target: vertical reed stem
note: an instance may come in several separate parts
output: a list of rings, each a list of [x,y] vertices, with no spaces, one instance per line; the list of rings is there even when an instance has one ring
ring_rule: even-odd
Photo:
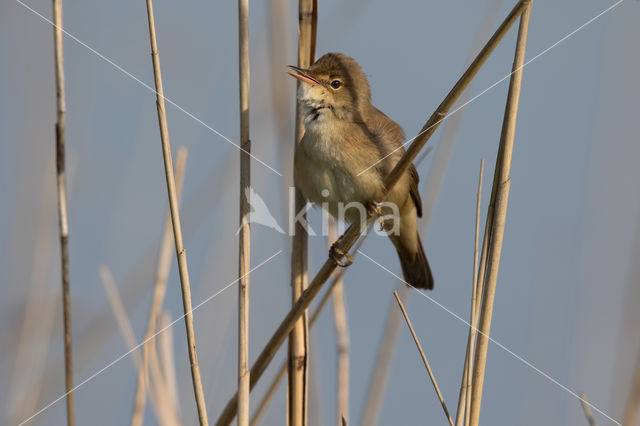
[[[478,426],[479,419],[487,352],[500,257],[502,248],[510,184],[510,171],[518,108],[529,21],[531,6],[530,0],[526,5],[521,15],[514,60],[504,118],[498,157],[495,170],[494,186],[491,193],[495,193],[495,204],[491,229],[490,243],[487,252],[487,269],[476,350],[474,363],[472,396],[471,403],[471,426]]]
[[[189,275],[185,247],[184,249],[173,168],[169,136],[167,124],[164,95],[159,57],[157,46],[152,0],[146,0],[147,12],[152,59],[156,92],[156,102],[166,179],[169,202],[181,285],[186,332],[194,393],[200,425],[208,425],[206,406],[197,356],[196,349]]]
[[[337,344],[337,356],[338,360],[337,377],[337,424],[340,425],[343,419],[348,422],[349,418],[349,395],[350,357],[349,350],[350,342],[346,308],[344,296],[344,284],[341,275],[337,272],[333,274],[336,282],[332,292],[332,296],[334,311],[334,321]],[[335,219],[331,218],[329,221],[329,228],[328,237],[329,247],[338,237]]]
[[[238,426],[249,426],[250,375],[248,362],[249,355],[249,311],[250,225],[247,219],[250,213],[250,153],[251,145],[250,138],[249,101],[250,79],[249,38],[249,7],[248,0],[238,0],[239,26],[239,68],[240,124],[240,136],[242,149],[240,153],[240,209],[238,301],[239,305],[238,316]]]
[[[293,426],[303,426],[307,425],[308,369],[308,319],[306,309],[300,319],[296,323],[289,338],[288,353],[289,360],[288,373],[288,407],[287,411],[288,425]],[[317,0],[299,0],[298,43],[298,67],[307,68],[314,62],[317,25]],[[292,306],[296,303],[308,285],[308,236],[303,226],[298,221],[295,225],[295,234],[293,238],[292,251],[291,283],[292,291]],[[295,150],[304,133],[299,104],[296,104]],[[300,190],[296,188],[295,195],[295,208],[297,212],[303,209],[307,202]]]
[[[73,426],[75,422],[73,383],[73,372],[70,287],[67,204],[65,167],[65,129],[66,125],[65,118],[66,111],[65,84],[62,21],[62,0],[53,0],[53,19],[55,75],[56,89],[56,109],[57,113],[56,132],[56,159],[59,229],[61,265],[62,300],[64,344],[65,379],[67,424]]]

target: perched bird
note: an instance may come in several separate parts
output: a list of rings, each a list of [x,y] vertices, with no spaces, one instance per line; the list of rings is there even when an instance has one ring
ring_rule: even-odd
[[[377,211],[382,215],[384,228],[395,246],[400,260],[405,281],[416,288],[433,289],[433,277],[417,229],[417,218],[422,216],[421,199],[418,190],[419,177],[413,164],[404,174],[384,199],[384,180],[404,153],[404,133],[400,126],[371,104],[370,84],[359,65],[354,59],[339,53],[327,53],[307,69],[290,66],[290,74],[302,82],[299,86],[298,99],[302,107],[305,133],[295,153],[294,178],[303,195],[314,204],[323,205],[334,216],[352,223],[362,219],[360,210],[344,206],[355,203]]]

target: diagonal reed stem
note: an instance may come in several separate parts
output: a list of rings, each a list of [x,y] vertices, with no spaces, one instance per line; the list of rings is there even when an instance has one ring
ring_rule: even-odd
[[[445,402],[437,384],[437,382],[424,352],[403,304],[399,296],[397,291],[394,291],[394,295],[407,325],[411,333],[426,369],[433,385],[446,417],[450,425],[454,426],[453,421],[450,415]]]
[[[514,8],[473,61],[425,124],[420,134],[415,138],[408,149],[385,180],[385,188],[389,191],[408,168],[442,121],[446,117],[447,113],[496,47],[527,4],[528,0],[521,0]],[[327,259],[321,267],[312,281],[286,316],[265,346],[252,366],[250,384],[252,390],[255,385],[274,356],[293,328],[295,323],[304,313],[309,305],[337,267],[332,259]],[[369,215],[365,223],[352,224],[336,243],[336,248],[340,251],[346,253],[352,247],[367,225],[373,221],[374,217]],[[224,425],[230,424],[236,414],[237,395],[233,395],[215,424]]]
[[[70,283],[69,262],[68,233],[67,199],[66,188],[65,155],[66,102],[63,43],[62,0],[53,0],[54,52],[57,120],[56,125],[56,160],[59,230],[61,266],[62,301],[63,320],[65,379],[67,422],[68,426],[73,426],[75,422],[73,382],[73,365],[72,348]]]
[[[146,385],[148,381],[149,356],[155,345],[155,333],[159,315],[164,301],[171,264],[171,246],[172,234],[170,212],[168,212],[163,228],[162,237],[158,253],[155,277],[147,323],[147,328],[143,340],[142,354],[143,364],[138,373],[137,384],[130,426],[142,426],[144,419],[144,413],[146,401]],[[177,197],[180,203],[186,165],[187,149],[181,146],[177,151],[175,172]]]
[[[208,425],[206,406],[197,356],[194,331],[190,284],[186,254],[183,242],[172,160],[169,136],[166,115],[165,102],[155,28],[152,0],[146,0],[148,22],[156,95],[156,102],[165,172],[171,217],[181,284],[183,307],[189,355],[194,393],[200,425]]]
[[[510,184],[510,172],[521,84],[531,5],[531,1],[526,1],[520,21],[514,60],[510,82],[497,161],[494,174],[494,181],[492,191],[490,210],[493,205],[492,214],[487,216],[487,225],[485,226],[485,244],[483,244],[483,258],[486,252],[486,278],[482,282],[484,287],[481,314],[478,330],[477,345],[475,354],[472,384],[471,411],[470,425],[477,426],[479,422],[479,418],[488,345],[493,308],[506,216]],[[486,239],[489,234],[491,239]]]
[[[285,361],[281,366],[278,372],[269,386],[262,400],[253,414],[250,425],[254,426],[258,424],[274,394],[276,391],[280,382],[283,378],[288,364]],[[347,269],[341,268],[333,274],[333,278],[329,285],[329,287],[320,300],[310,317],[309,324],[310,329],[314,325],[330,298],[334,295],[334,291],[342,279]],[[372,226],[371,224],[362,239],[359,239],[354,248],[354,256],[361,247],[369,234]]]

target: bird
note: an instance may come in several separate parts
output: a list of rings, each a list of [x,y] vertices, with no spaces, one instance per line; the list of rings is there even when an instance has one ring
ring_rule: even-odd
[[[415,288],[432,290],[434,285],[432,273],[417,229],[417,219],[422,216],[422,202],[418,190],[419,176],[413,163],[387,194],[384,180],[405,152],[403,145],[405,134],[400,126],[372,104],[370,87],[367,77],[355,59],[341,53],[326,53],[307,69],[289,65],[288,73],[299,80],[297,96],[305,131],[294,153],[294,182],[305,198],[313,204],[322,206],[333,216],[350,224],[366,218],[367,211],[376,211],[383,227],[397,251],[405,282]]]

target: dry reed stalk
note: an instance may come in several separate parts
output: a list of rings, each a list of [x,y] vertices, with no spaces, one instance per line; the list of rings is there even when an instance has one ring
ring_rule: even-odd
[[[596,424],[591,408],[586,399],[586,397],[582,392],[580,395],[580,401],[586,418],[589,425],[590,426],[596,426]]]
[[[71,308],[69,262],[67,200],[65,166],[65,149],[66,107],[65,84],[62,21],[62,0],[53,0],[53,16],[54,50],[56,93],[56,109],[57,113],[56,132],[56,161],[58,206],[60,250],[61,264],[62,300],[63,320],[65,373],[67,424],[71,426],[75,425],[73,382],[72,338],[71,325]]]
[[[177,380],[175,365],[173,338],[173,331],[170,326],[171,322],[171,316],[168,312],[164,312],[158,317],[159,328],[164,331],[159,336],[158,342],[159,354],[163,373],[166,380],[166,384],[175,416],[175,418],[179,418],[179,402]]]
[[[454,425],[437,383],[424,352],[403,304],[396,290],[394,291],[394,295],[404,318],[413,338],[421,357],[430,378],[447,419],[450,425],[454,426]]]
[[[205,399],[203,391],[199,366],[197,358],[194,332],[190,285],[186,254],[183,244],[182,234],[175,183],[166,115],[165,104],[159,57],[157,46],[152,0],[146,0],[148,23],[156,93],[156,101],[166,179],[170,209],[180,277],[188,347],[194,392],[200,425],[208,425]]]
[[[494,209],[491,221],[489,246],[486,250],[487,256],[487,263],[486,277],[483,281],[484,288],[476,351],[475,354],[472,384],[471,411],[470,425],[478,426],[487,353],[492,315],[506,216],[510,184],[510,171],[521,83],[531,6],[530,0],[525,2],[525,7],[521,15],[514,60],[510,82],[497,161],[494,176],[494,184],[492,190],[492,202]]]
[[[385,187],[387,191],[391,190],[416,157],[421,149],[433,134],[450,109],[479,70],[491,53],[499,43],[509,28],[528,4],[528,0],[521,0],[514,8],[466,70],[428,120],[423,127],[419,135],[414,138],[410,146],[385,180]],[[282,321],[255,361],[251,369],[250,385],[252,390],[275,354],[293,328],[296,322],[305,312],[309,305],[337,267],[333,260],[329,258],[323,264],[312,281]],[[353,246],[363,231],[375,218],[369,215],[365,223],[352,224],[336,243],[336,250],[346,253]],[[223,425],[229,424],[235,416],[235,410],[237,395],[234,395],[225,407],[216,424]]]
[[[124,307],[112,274],[109,268],[103,265],[99,270],[99,275],[104,287],[111,308],[127,346],[129,350],[133,350],[132,357],[136,369],[140,370],[142,365],[142,360],[140,352],[137,346],[137,341],[127,314]]]
[[[118,325],[120,331],[128,348],[132,355],[132,359],[135,367],[138,372],[143,372],[143,363],[141,354],[129,319],[127,314],[119,291],[111,272],[106,266],[102,266],[99,271],[100,277],[108,297],[109,305]],[[152,393],[152,405],[159,421],[163,425],[171,425],[175,423],[167,420],[170,416],[169,405],[166,400],[165,384],[163,380],[156,382],[152,390],[157,391]],[[153,370],[157,368],[157,361],[155,366],[152,359],[150,362],[152,372],[157,373]],[[151,360],[155,355],[155,348],[149,357]],[[155,373],[155,377],[159,376]]]
[[[281,366],[265,394],[258,407],[253,414],[251,421],[251,425],[254,426],[258,424],[274,394],[277,390],[280,382],[283,378],[287,368],[287,362],[284,362]],[[318,303],[315,310],[310,316],[309,325],[310,329],[314,325],[330,298],[332,298],[335,289],[337,285],[342,279],[347,269],[341,267],[334,275],[328,289]],[[373,225],[370,225],[368,230],[363,237],[358,241],[354,247],[354,256],[361,247]]]
[[[249,5],[248,0],[238,0],[239,42],[239,91],[240,123],[240,141],[242,149],[240,153],[240,192],[239,215],[240,226],[239,235],[238,294],[238,363],[237,367],[238,399],[238,426],[248,426],[250,417],[249,405],[250,401],[249,344],[249,304],[250,278],[249,274],[250,266],[250,225],[247,219],[251,210],[249,197],[251,184],[250,175],[250,107],[249,103],[250,87],[249,32]]]
[[[12,389],[5,401],[4,414],[4,424],[19,424],[22,419],[37,411],[36,406],[44,384],[41,378],[46,370],[47,364],[51,361],[48,356],[51,347],[50,343],[56,318],[56,311],[60,288],[58,285],[49,290],[50,281],[48,275],[53,259],[52,255],[55,250],[54,241],[51,237],[56,231],[56,219],[45,206],[50,205],[56,195],[47,190],[50,176],[53,172],[53,164],[50,171],[48,166],[42,175],[43,179],[40,194],[39,214],[30,271],[28,295],[24,304],[19,309],[22,313],[18,335],[14,343],[5,343],[14,347],[10,379],[5,383],[6,389]]]
[[[638,415],[638,411],[640,403],[640,352],[635,367],[634,375],[632,379],[632,386],[626,403],[623,420],[623,424],[626,426],[632,426],[637,423]]]
[[[308,405],[308,322],[307,313],[305,308],[300,319],[296,322],[290,335],[288,347],[288,357],[289,361],[288,372],[287,425],[292,426],[303,426],[307,425]],[[317,0],[299,0],[298,41],[298,67],[307,68],[314,62],[317,27]],[[300,222],[296,222],[292,245],[291,271],[292,305],[296,304],[308,285],[308,237],[306,231]],[[304,133],[300,105],[296,102],[296,119],[294,152]],[[300,191],[296,186],[295,197],[295,212],[301,211],[308,203]]]
[[[163,368],[158,357],[157,347],[153,347],[149,352],[148,362],[149,370],[149,391],[151,403],[155,411],[157,419],[161,426],[172,426],[181,424],[178,416],[177,407],[174,403],[174,400]]]
[[[339,425],[341,421],[349,419],[349,386],[350,366],[349,351],[350,341],[345,300],[344,297],[344,284],[341,276],[335,275],[336,282],[333,288],[332,295],[334,314],[334,321],[337,344],[337,356],[338,360],[337,373],[337,424]],[[329,221],[328,238],[330,244],[337,239],[336,219],[331,218]]]
[[[472,280],[472,291],[469,328],[462,381],[461,383],[456,418],[456,426],[461,426],[468,423],[470,412],[471,383],[470,376],[472,369],[472,359],[475,345],[477,318],[477,312],[479,312],[479,303],[482,289],[478,289],[478,254],[479,238],[480,216],[483,174],[484,166],[484,158],[481,158],[476,201],[475,223]]]
[[[138,370],[137,382],[131,421],[131,426],[142,426],[144,419],[144,412],[146,401],[146,387],[148,371],[148,362],[149,352],[155,345],[155,337],[157,320],[164,301],[171,263],[172,233],[170,211],[167,211],[162,237],[158,254],[155,277],[147,324],[147,328],[143,338],[142,357],[142,368]],[[177,198],[180,203],[186,165],[187,153],[186,147],[180,147],[177,152],[175,173]]]

